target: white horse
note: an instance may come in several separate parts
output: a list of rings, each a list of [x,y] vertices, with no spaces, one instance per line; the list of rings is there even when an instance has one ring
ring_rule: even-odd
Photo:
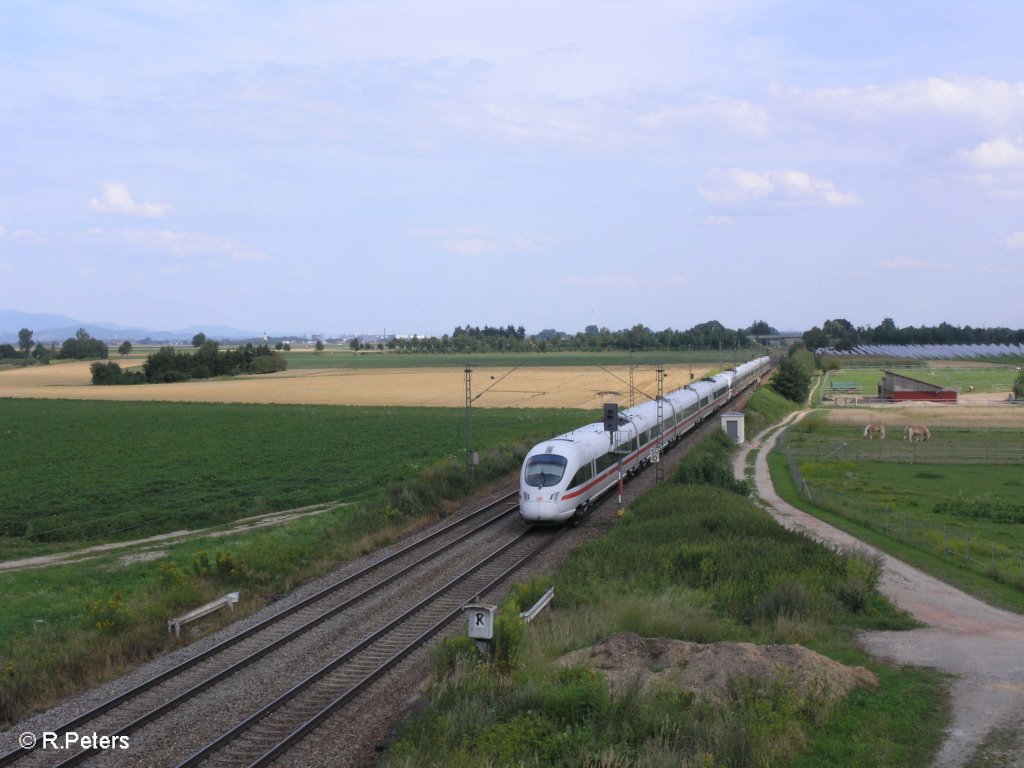
[[[866,425],[864,432],[864,437],[872,440],[875,434],[879,435],[880,439],[884,440],[885,436],[885,425],[870,423]]]
[[[931,440],[930,432],[926,426],[914,425],[908,425],[905,429],[904,436],[904,440],[908,440],[911,442],[918,441],[918,442]]]

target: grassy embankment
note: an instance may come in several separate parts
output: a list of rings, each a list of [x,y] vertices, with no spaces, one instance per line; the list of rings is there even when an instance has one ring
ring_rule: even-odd
[[[798,467],[813,496],[813,503],[800,496],[790,475],[785,456],[776,451],[770,458],[773,480],[780,495],[790,503],[986,601],[1017,612],[1024,612],[1024,506],[1021,502],[1020,464],[957,464],[957,456],[965,452],[983,455],[986,449],[995,454],[1024,450],[1024,435],[1019,430],[999,429],[985,430],[943,429],[943,438],[953,446],[947,450],[939,439],[918,448],[914,463],[885,460],[853,460],[836,456],[837,446],[852,445],[866,457],[908,451],[911,447],[897,440],[895,446],[867,445],[857,428],[831,423],[824,413],[814,413],[795,426],[788,439]]]
[[[526,629],[514,612],[531,602],[547,581],[517,590],[501,611],[495,664],[483,664],[464,639],[446,641],[436,654],[436,677],[426,709],[407,725],[385,761],[388,766],[466,765],[777,766],[927,766],[943,736],[945,689],[942,677],[932,672],[891,667],[868,660],[852,643],[856,630],[906,628],[912,623],[874,592],[878,565],[865,557],[838,554],[779,526],[732,487],[727,443],[714,438],[682,461],[674,481],[647,493],[607,535],[580,548],[552,575],[556,603]],[[599,673],[580,668],[559,669],[557,658],[621,631],[701,642],[799,643],[847,664],[868,666],[880,679],[876,690],[857,689],[831,709],[818,698],[801,696],[780,677],[735,680],[727,703],[716,707],[673,688],[642,694],[639,685],[624,694],[609,694]],[[759,409],[757,394],[747,412]]]
[[[0,400],[0,484],[5,490],[0,515],[0,561],[188,528],[211,528],[212,537],[121,550],[74,563],[0,574],[0,727],[174,645],[164,626],[168,618],[230,591],[241,590],[243,614],[346,560],[387,544],[401,530],[443,513],[447,499],[464,495],[464,413],[461,409],[365,408]],[[486,483],[515,471],[530,443],[593,418],[595,414],[566,410],[482,409],[473,415],[476,443],[481,452],[480,482]],[[248,515],[331,501],[341,502],[330,511],[273,528],[228,537],[217,526]],[[204,621],[204,631],[239,615],[238,611]]]

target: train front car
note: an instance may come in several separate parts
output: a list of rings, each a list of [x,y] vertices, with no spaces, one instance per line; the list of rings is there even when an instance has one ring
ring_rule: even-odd
[[[524,521],[532,523],[561,523],[569,520],[589,507],[594,500],[608,489],[613,480],[604,464],[610,448],[609,436],[601,423],[594,423],[536,445],[525,458],[520,477],[520,515]],[[622,424],[623,435],[632,435],[632,425]]]

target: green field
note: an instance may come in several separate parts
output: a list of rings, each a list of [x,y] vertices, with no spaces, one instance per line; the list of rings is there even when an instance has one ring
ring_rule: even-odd
[[[0,399],[0,485],[5,491],[0,514],[0,559],[53,549],[54,545],[138,537],[177,529],[217,524],[250,515],[335,500],[351,501],[381,495],[388,484],[407,479],[442,461],[464,462],[466,441],[464,409],[94,402]],[[477,409],[473,415],[474,447],[479,450],[523,440],[541,439],[594,419],[594,413],[569,410]]]
[[[942,430],[943,439],[913,445],[900,440],[864,441],[857,428],[839,427],[813,415],[791,429],[786,444],[806,485],[804,497],[810,503],[905,544],[1024,592],[1024,433],[1018,430]]]

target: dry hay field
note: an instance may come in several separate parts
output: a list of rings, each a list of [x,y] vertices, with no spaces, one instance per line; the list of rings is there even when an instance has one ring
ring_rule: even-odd
[[[465,403],[465,380],[462,368],[350,369],[306,369],[257,376],[152,385],[100,386],[91,385],[90,361],[55,364],[0,371],[0,397],[92,400],[400,406],[464,407]],[[473,407],[572,408],[594,408],[607,401],[629,405],[629,369],[625,366],[566,366],[509,368],[474,367],[472,381]],[[695,365],[666,365],[665,392],[688,384],[691,371],[696,379],[727,366]],[[634,370],[634,386],[638,392],[636,403],[642,402],[658,393],[655,368],[645,365]]]

